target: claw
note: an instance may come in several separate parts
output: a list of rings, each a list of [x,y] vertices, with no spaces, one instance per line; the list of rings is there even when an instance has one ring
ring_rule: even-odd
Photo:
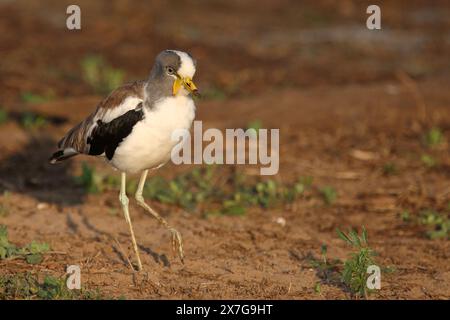
[[[172,234],[172,243],[173,251],[176,252],[178,251],[178,255],[182,263],[184,263],[184,259],[183,248],[182,239],[180,233],[175,229],[171,228],[170,231]]]

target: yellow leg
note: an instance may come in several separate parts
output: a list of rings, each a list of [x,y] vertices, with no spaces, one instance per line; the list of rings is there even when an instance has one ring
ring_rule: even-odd
[[[126,173],[122,171],[121,176],[121,185],[119,199],[121,203],[126,222],[128,223],[132,240],[133,247],[136,255],[138,266],[138,270],[141,271],[142,269],[142,264],[140,258],[138,249],[134,233],[130,217],[129,210],[128,206],[129,202],[128,198],[126,194]]]
[[[165,227],[171,232],[172,236],[172,244],[174,251],[178,251],[179,258],[183,262],[184,255],[183,252],[183,248],[182,239],[180,234],[177,230],[173,228],[154,210],[146,203],[143,197],[143,190],[147,176],[149,170],[144,170],[140,178],[139,184],[135,196],[135,198],[138,204],[146,210],[146,212],[151,214],[155,218]]]

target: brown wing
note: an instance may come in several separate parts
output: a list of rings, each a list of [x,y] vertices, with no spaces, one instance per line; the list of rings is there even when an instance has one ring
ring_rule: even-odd
[[[68,132],[58,143],[58,151],[54,153],[50,160],[50,162],[54,163],[58,161],[63,160],[80,153],[89,153],[89,146],[87,143],[87,138],[98,120],[103,120],[107,113],[121,107],[126,98],[135,97],[143,100],[144,96],[144,91],[145,81],[142,80],[126,84],[113,91],[110,95],[100,102],[95,111],[84,120],[70,130]],[[124,113],[129,110],[123,110]]]

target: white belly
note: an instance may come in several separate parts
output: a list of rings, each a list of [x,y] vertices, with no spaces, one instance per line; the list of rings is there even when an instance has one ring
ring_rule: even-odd
[[[170,158],[172,148],[179,142],[172,140],[172,133],[178,129],[189,129],[195,116],[195,106],[192,99],[189,97],[181,96],[166,98],[161,101],[156,103],[152,109],[144,108],[144,118],[135,125],[132,131],[119,145],[115,151],[114,155],[110,162],[116,169],[129,173],[135,173],[143,170],[157,167],[162,165],[167,162]]]

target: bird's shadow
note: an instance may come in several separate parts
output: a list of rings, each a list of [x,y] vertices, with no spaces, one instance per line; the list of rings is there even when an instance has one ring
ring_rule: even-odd
[[[71,161],[63,162],[53,165],[48,162],[49,157],[56,149],[57,142],[47,134],[30,134],[28,142],[17,151],[0,161],[0,193],[7,191],[11,191],[23,194],[31,197],[41,202],[55,204],[61,207],[74,206],[80,205],[85,201],[87,194],[86,190],[82,186],[78,185],[70,171]],[[152,256],[155,262],[159,264],[161,263],[166,267],[171,266],[165,254],[161,255],[155,252],[150,247],[140,245],[141,250]],[[99,238],[104,237],[113,238],[112,235],[105,232],[93,225],[84,214],[81,221],[87,228],[95,233]],[[79,234],[79,227],[69,214],[66,219],[67,226],[72,233]],[[126,263],[126,260],[123,254],[114,249],[122,261]]]
[[[82,218],[82,222],[85,227],[96,234],[97,239],[101,240],[102,237],[107,238],[118,241],[113,234],[101,230],[91,223],[89,219],[85,214],[81,213]],[[148,254],[154,259],[155,263],[160,264],[162,263],[164,267],[170,267],[170,263],[167,257],[163,254],[159,254],[154,251],[148,246],[138,245],[139,249]],[[120,247],[113,246],[113,249],[118,256],[124,264],[127,264],[127,257],[123,256],[125,254]],[[73,224],[73,220],[68,216],[68,223]],[[72,225],[72,230],[78,230],[78,227]]]
[[[170,262],[165,254],[159,254],[155,252],[150,248],[142,245],[138,245],[139,249],[150,255],[154,259],[155,263],[159,264],[162,263],[164,267],[170,267]]]
[[[74,178],[70,173],[70,162],[64,162],[53,165],[49,164],[48,160],[50,156],[56,149],[56,141],[45,134],[31,135],[28,143],[15,153],[0,162],[0,192],[8,190],[28,195],[36,199],[41,202],[51,203],[63,206],[72,205],[82,204],[86,196],[86,191],[76,183]]]
[[[335,287],[341,290],[350,295],[351,293],[341,280],[341,274],[338,265],[342,264],[341,260],[335,259],[328,259],[325,261],[321,258],[316,257],[311,251],[304,253],[300,254],[292,250],[288,253],[290,253],[291,257],[301,263],[302,267],[308,269],[312,268],[316,271],[316,276],[320,279],[320,283]]]

